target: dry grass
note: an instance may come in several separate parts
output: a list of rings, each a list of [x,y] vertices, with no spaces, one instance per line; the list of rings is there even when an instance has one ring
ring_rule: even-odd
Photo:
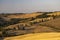
[[[42,33],[30,34],[25,35],[21,36],[10,37],[3,39],[6,40],[60,40],[60,33],[56,33],[52,32],[54,33]]]

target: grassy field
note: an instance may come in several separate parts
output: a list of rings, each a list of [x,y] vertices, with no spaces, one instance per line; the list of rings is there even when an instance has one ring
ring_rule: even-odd
[[[52,32],[54,33],[42,33],[30,34],[25,35],[21,36],[10,37],[3,39],[6,40],[60,40],[60,33],[56,33]]]

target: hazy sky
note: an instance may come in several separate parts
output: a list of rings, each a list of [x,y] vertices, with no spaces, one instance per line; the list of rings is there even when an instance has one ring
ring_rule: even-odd
[[[0,0],[0,13],[16,13],[14,12],[19,13],[19,12],[22,13],[20,12],[27,13],[39,11],[60,11],[60,0]]]

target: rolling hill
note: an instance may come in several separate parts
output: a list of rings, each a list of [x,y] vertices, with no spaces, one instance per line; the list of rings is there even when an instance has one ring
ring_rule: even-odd
[[[49,33],[53,32],[52,34],[50,35],[54,34],[54,32],[58,32],[60,32],[60,15],[56,16],[56,14],[52,14],[55,12],[52,13],[48,12],[38,13],[40,12],[37,13],[36,11],[35,13],[27,14],[8,14],[10,15],[5,14],[0,16],[0,37],[7,37],[18,36],[19,34],[19,37],[23,35],[30,34],[34,35],[32,34],[36,33],[39,33],[39,34],[40,35],[40,32],[41,33],[45,33],[49,34]],[[41,34],[41,35],[47,35],[45,34]],[[51,17],[50,13],[51,14],[53,15]],[[36,34],[35,38],[36,37],[38,34]],[[55,34],[57,35],[58,33]],[[49,15],[47,15],[48,13]],[[21,40],[23,40],[22,38]],[[59,14],[59,13],[58,12],[58,14]],[[59,33],[59,35],[60,35],[60,34]],[[42,36],[39,36],[40,37]],[[44,37],[46,36],[43,36]],[[49,37],[49,36],[48,35],[48,37]],[[9,38],[8,37],[8,39],[9,39]],[[13,37],[13,39],[14,39],[14,38]],[[54,37],[54,39],[55,39],[55,38]],[[11,38],[11,40],[12,40],[12,39]],[[27,40],[27,39],[26,38],[26,40]],[[36,40],[37,40],[37,39],[36,38]],[[40,40],[40,39],[39,38],[39,40]],[[43,39],[42,38],[42,40],[43,40]],[[46,38],[46,40],[47,40],[47,39]]]

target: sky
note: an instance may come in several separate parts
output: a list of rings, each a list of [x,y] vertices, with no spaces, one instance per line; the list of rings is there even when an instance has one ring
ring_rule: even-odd
[[[60,11],[60,0],[0,0],[0,13],[25,13],[38,12],[43,12],[56,11]]]

